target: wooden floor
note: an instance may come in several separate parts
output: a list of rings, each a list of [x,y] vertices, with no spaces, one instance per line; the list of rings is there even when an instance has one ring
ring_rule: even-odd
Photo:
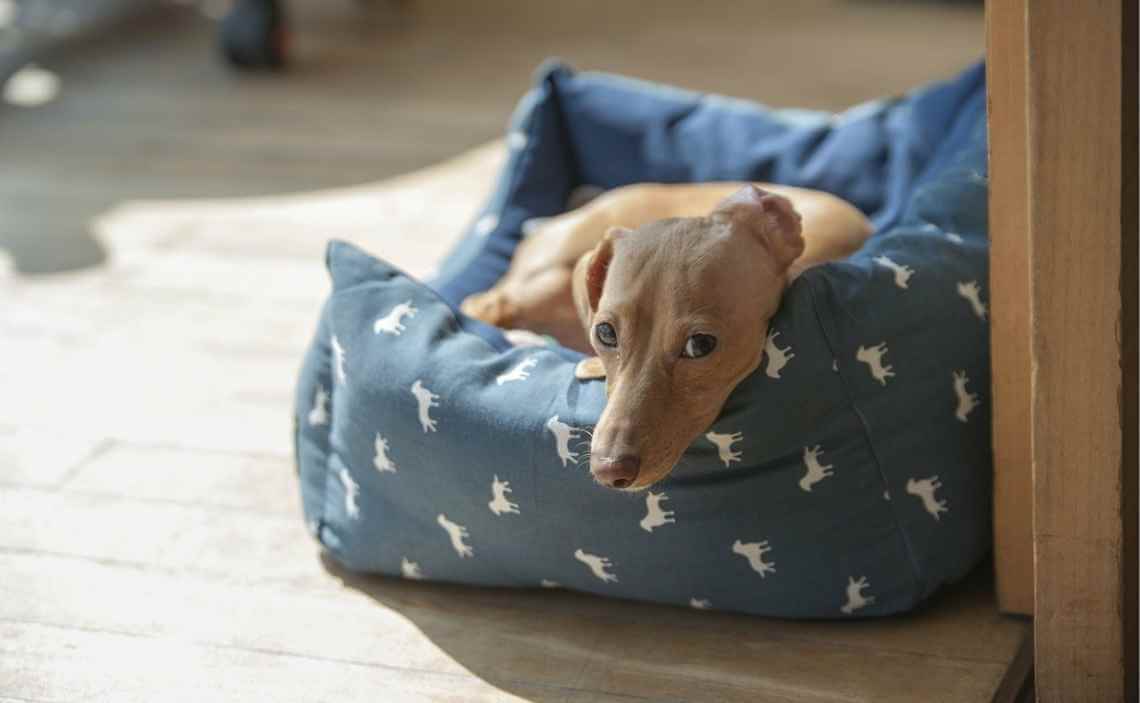
[[[612,3],[411,2],[365,12],[352,2],[298,2],[300,67],[276,78],[230,76],[211,61],[211,25],[190,8],[174,7],[43,63],[64,78],[60,99],[39,109],[0,108],[0,244],[12,264],[0,278],[0,701],[336,700],[727,701],[989,701],[1027,639],[1028,625],[997,615],[986,570],[916,615],[877,622],[795,623],[650,606],[557,592],[496,591],[354,577],[324,562],[302,526],[290,453],[291,385],[327,285],[319,254],[331,235],[361,243],[414,273],[425,273],[476,208],[502,156],[494,144],[434,170],[381,183],[376,181],[439,161],[497,136],[538,59],[555,52],[575,63],[790,105],[835,108],[952,72],[981,53],[981,11],[976,7],[869,2],[664,3],[647,12]],[[321,192],[270,198],[248,196],[315,189]]]

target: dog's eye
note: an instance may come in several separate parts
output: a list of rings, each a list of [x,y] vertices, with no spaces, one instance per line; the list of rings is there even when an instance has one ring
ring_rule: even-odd
[[[704,334],[696,334],[689,337],[686,343],[682,356],[694,359],[703,357],[709,354],[715,349],[717,341],[715,336]]]
[[[610,323],[603,322],[595,326],[595,335],[598,341],[603,345],[609,347],[615,347],[617,344],[617,335],[615,330]]]

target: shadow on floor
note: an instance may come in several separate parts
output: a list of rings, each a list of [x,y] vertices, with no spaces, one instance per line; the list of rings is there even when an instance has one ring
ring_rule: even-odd
[[[0,249],[11,258],[14,270],[25,275],[38,275],[77,270],[101,265],[107,258],[107,251],[95,238],[86,232],[62,231],[57,227],[53,227],[51,232],[0,232]]]
[[[323,567],[347,587],[406,617],[432,642],[463,668],[500,690],[536,702],[609,699],[652,700],[669,699],[751,700],[792,690],[818,693],[821,700],[844,699],[852,680],[851,673],[836,674],[831,666],[850,666],[864,660],[880,661],[884,679],[899,676],[894,666],[919,667],[941,655],[908,651],[923,624],[931,637],[945,637],[948,629],[970,629],[968,637],[983,636],[998,616],[992,607],[992,567],[983,564],[967,579],[913,614],[861,621],[787,621],[606,599],[559,590],[498,589],[420,582],[351,573],[323,553]],[[853,676],[866,685],[866,673]]]

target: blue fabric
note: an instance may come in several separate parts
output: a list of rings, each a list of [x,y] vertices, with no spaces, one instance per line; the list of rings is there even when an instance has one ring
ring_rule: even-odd
[[[987,273],[985,71],[980,63],[951,80],[834,115],[771,108],[603,75],[577,74],[558,64],[546,66],[511,120],[508,161],[490,201],[428,287],[345,243],[330,244],[327,261],[334,285],[303,367],[296,395],[296,446],[305,514],[314,536],[349,569],[464,583],[528,587],[554,585],[611,596],[787,617],[860,617],[905,612],[975,567],[989,548],[991,472],[988,331],[984,302]],[[510,348],[498,330],[462,317],[454,307],[466,295],[487,288],[506,270],[524,221],[561,212],[572,190],[584,184],[609,188],[634,181],[767,180],[826,190],[857,204],[877,225],[869,245],[849,259],[808,270],[785,294],[761,368],[737,387],[709,434],[693,444],[671,476],[648,493],[625,494],[595,486],[581,455],[605,401],[603,384],[574,379],[574,351]]]

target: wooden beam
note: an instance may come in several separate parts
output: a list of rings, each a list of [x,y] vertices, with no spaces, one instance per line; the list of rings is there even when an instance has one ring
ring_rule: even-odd
[[[1135,265],[1122,263],[1127,237],[1124,224],[1123,25],[1125,0],[1036,0],[1026,5],[1028,128],[1028,171],[1032,347],[1032,449],[1034,473],[1035,613],[1035,669],[1037,697],[1043,701],[1118,701],[1126,699],[1125,585],[1124,494],[1127,472],[1124,443],[1137,429],[1123,426],[1128,395],[1134,399],[1135,387],[1124,389],[1125,368],[1136,364],[1123,356],[1122,325],[1126,316],[1125,273]]]
[[[1140,575],[1140,433],[1140,240],[1138,209],[1140,205],[1140,172],[1138,168],[1139,125],[1137,112],[1140,102],[1138,76],[1138,37],[1140,33],[1140,8],[1136,2],[1126,0],[1123,4],[1122,104],[1124,108],[1122,143],[1123,164],[1122,221],[1123,242],[1121,288],[1123,311],[1121,330],[1123,390],[1122,407],[1124,435],[1123,491],[1124,553],[1124,657],[1126,669],[1125,692],[1132,703],[1140,701],[1140,595],[1137,588]]]
[[[991,249],[990,286],[994,477],[994,545],[996,582],[999,606],[1003,612],[1029,615],[1033,613],[1032,468],[1031,439],[1031,306],[1028,185],[1028,149],[1026,0],[1007,0],[988,3],[986,21],[990,193],[989,214]]]

